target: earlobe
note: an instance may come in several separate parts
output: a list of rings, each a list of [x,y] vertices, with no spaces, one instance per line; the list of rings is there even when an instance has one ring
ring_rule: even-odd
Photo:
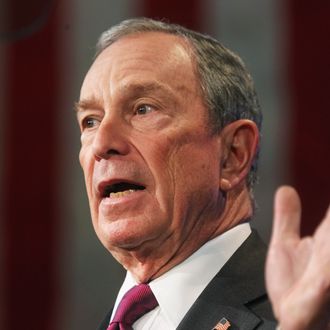
[[[228,180],[224,178],[221,178],[220,181],[220,190],[225,191],[223,192],[228,191],[231,189],[231,182]]]
[[[255,123],[249,120],[238,120],[226,126],[222,131],[223,147],[223,151],[219,186],[222,191],[228,191],[232,189],[240,183],[244,181],[249,172],[257,150],[259,135],[258,129]]]

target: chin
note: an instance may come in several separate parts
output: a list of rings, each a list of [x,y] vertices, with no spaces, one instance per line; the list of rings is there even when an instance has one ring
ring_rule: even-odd
[[[119,229],[118,226],[107,226],[107,228],[102,230],[98,234],[99,238],[103,244],[110,252],[115,249],[123,249],[128,251],[135,250],[139,249],[143,244],[143,242],[147,241],[149,238],[142,234],[141,231],[132,230],[132,225],[130,225],[129,228],[123,228],[121,225]]]

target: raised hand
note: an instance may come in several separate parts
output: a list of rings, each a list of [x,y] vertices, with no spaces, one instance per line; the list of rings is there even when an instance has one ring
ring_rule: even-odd
[[[277,191],[274,204],[274,218],[273,231],[266,266],[266,280],[267,288],[274,312],[282,330],[321,330],[330,329],[330,207],[325,217],[312,236],[300,238],[300,229],[301,207],[298,194],[292,187],[284,186]]]

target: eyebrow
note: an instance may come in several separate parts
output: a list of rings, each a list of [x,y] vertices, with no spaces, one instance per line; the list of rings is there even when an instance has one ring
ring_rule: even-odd
[[[101,109],[103,108],[99,101],[98,101],[94,98],[88,98],[90,99],[85,99],[79,100],[79,101],[74,103],[74,109],[76,113],[78,113],[84,111],[88,109]]]
[[[137,83],[126,85],[125,85],[121,88],[125,91],[131,91],[136,94],[147,93],[158,91],[163,91],[169,93],[171,93],[171,90],[167,87],[164,85],[157,82],[149,82],[147,83]]]
[[[164,93],[168,96],[174,96],[173,91],[165,85],[157,82],[149,82],[147,83],[137,83],[125,85],[120,88],[124,93],[131,92],[132,94],[130,97],[132,98],[142,94],[142,95],[154,92],[160,92]],[[95,109],[99,110],[103,109],[103,106],[96,98],[92,97],[90,98],[79,100],[80,101],[74,103],[74,109],[77,114],[80,112],[85,111],[89,109]]]

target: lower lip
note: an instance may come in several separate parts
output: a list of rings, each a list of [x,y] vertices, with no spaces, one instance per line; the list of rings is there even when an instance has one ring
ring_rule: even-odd
[[[138,200],[142,197],[145,192],[145,190],[136,190],[136,191],[129,193],[129,194],[117,197],[106,197],[102,199],[99,206],[100,212],[104,214],[108,214],[112,212],[115,208],[120,207],[131,207],[135,206],[133,204],[138,202]]]

